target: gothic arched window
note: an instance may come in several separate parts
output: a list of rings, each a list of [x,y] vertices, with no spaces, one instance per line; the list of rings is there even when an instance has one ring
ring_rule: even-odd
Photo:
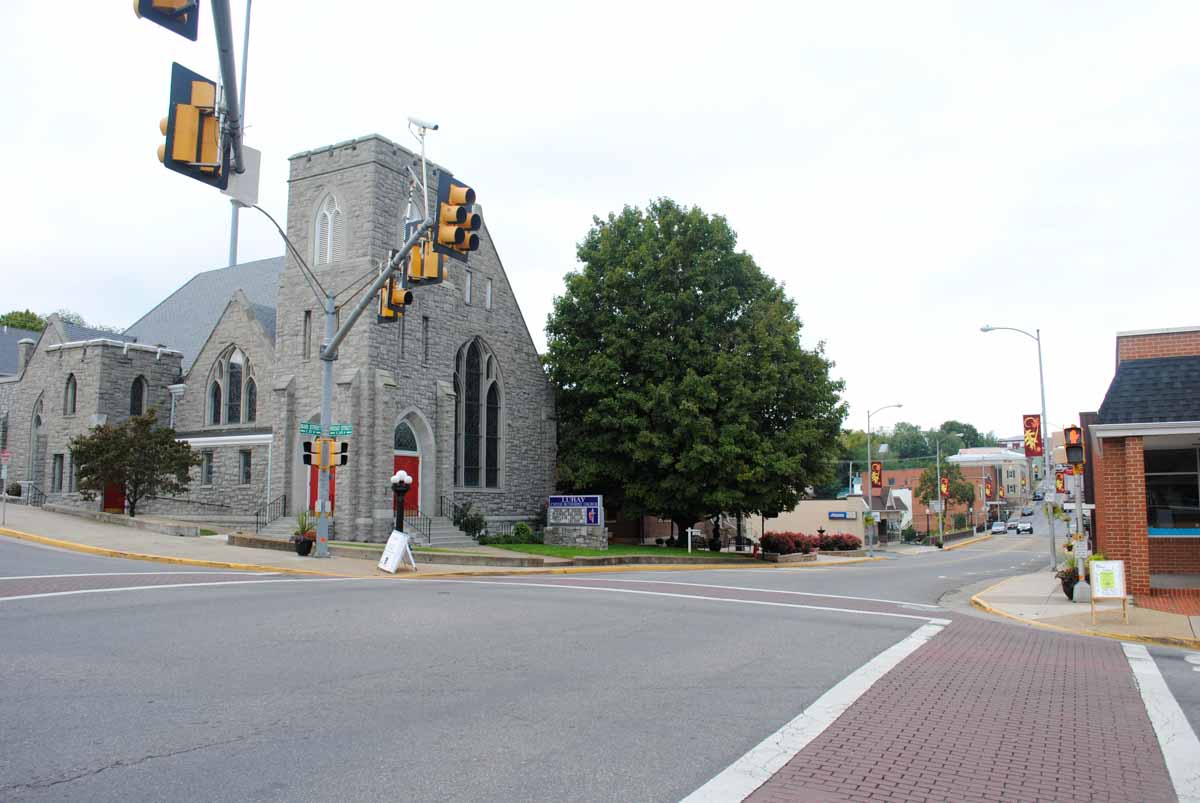
[[[144,377],[140,376],[135,378],[131,386],[129,411],[131,416],[135,416],[142,415],[145,411],[148,392],[148,384]]]
[[[495,357],[481,340],[475,339],[460,348],[456,360],[454,383],[457,399],[455,414],[455,484],[464,487],[499,487],[502,445],[502,392]]]
[[[318,266],[340,261],[342,244],[344,239],[344,217],[334,197],[331,193],[325,197],[317,211],[314,229],[314,264]]]
[[[64,390],[63,415],[73,415],[76,413],[77,401],[77,382],[73,373],[68,376]]]
[[[206,421],[210,425],[253,423],[257,421],[257,383],[254,377],[253,366],[245,352],[235,345],[228,347],[214,363],[209,377]]]
[[[214,379],[210,385],[209,398],[209,423],[215,425],[221,423],[221,402],[222,398],[221,387],[218,381]]]
[[[256,382],[251,378],[246,380],[245,395],[245,404],[246,412],[245,419],[247,423],[255,423],[257,415],[257,395]]]
[[[407,423],[402,421],[396,427],[394,431],[394,451],[411,452],[415,452],[419,451],[415,434],[412,429]]]

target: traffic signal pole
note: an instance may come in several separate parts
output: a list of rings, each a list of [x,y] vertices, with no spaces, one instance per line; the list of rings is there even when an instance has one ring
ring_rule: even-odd
[[[224,90],[223,101],[225,109],[225,120],[226,132],[232,147],[232,160],[234,172],[241,173],[245,171],[242,146],[242,123],[238,84],[235,67],[233,34],[228,0],[212,0],[212,12],[220,65],[221,80]]]

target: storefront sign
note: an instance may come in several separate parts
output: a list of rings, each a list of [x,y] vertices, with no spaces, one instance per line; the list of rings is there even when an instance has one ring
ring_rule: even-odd
[[[604,526],[603,496],[599,495],[587,495],[567,496],[549,496],[547,523],[554,526]]]
[[[857,518],[856,512],[852,511],[828,511],[828,518],[831,520],[852,520]]]
[[[1024,451],[1026,457],[1040,457],[1044,455],[1041,416],[1036,414],[1028,414],[1023,417],[1023,431]]]
[[[1096,600],[1101,599],[1120,599],[1122,606],[1122,616],[1123,622],[1128,623],[1128,600],[1125,585],[1124,562],[1119,560],[1094,561],[1090,564],[1091,592],[1091,611],[1093,625],[1096,617]]]

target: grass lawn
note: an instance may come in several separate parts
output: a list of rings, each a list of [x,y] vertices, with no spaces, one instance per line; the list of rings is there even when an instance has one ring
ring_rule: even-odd
[[[632,555],[650,555],[680,557],[685,557],[689,554],[686,548],[678,548],[651,546],[615,544],[609,546],[608,550],[600,550],[577,547],[539,544],[494,544],[497,548],[529,554],[541,555],[560,558],[617,556]],[[693,548],[691,556],[710,558],[714,560],[750,560],[750,552],[742,554],[723,552],[719,553]]]

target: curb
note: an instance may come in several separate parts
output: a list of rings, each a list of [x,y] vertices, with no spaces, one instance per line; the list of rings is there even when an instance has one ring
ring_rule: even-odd
[[[335,577],[343,577],[347,576],[320,571],[242,563],[183,558],[155,555],[111,549],[55,539],[0,527],[0,534],[21,540],[29,541],[77,552],[101,556],[170,564],[212,568],[219,568],[257,572],[264,572]]]
[[[942,550],[943,552],[950,551],[986,541],[991,540],[994,536],[990,533],[981,536],[975,537],[946,546],[944,546]]]
[[[985,613],[1031,626],[1062,633],[1098,637],[1125,642],[1131,642],[1161,646],[1200,649],[1200,639],[1191,639],[1172,637],[1158,637],[1135,634],[1119,634],[1089,629],[1077,630],[1058,625],[1027,619],[1002,611],[983,600],[982,596],[1012,578],[1006,578],[992,585],[970,598],[971,606]]]

